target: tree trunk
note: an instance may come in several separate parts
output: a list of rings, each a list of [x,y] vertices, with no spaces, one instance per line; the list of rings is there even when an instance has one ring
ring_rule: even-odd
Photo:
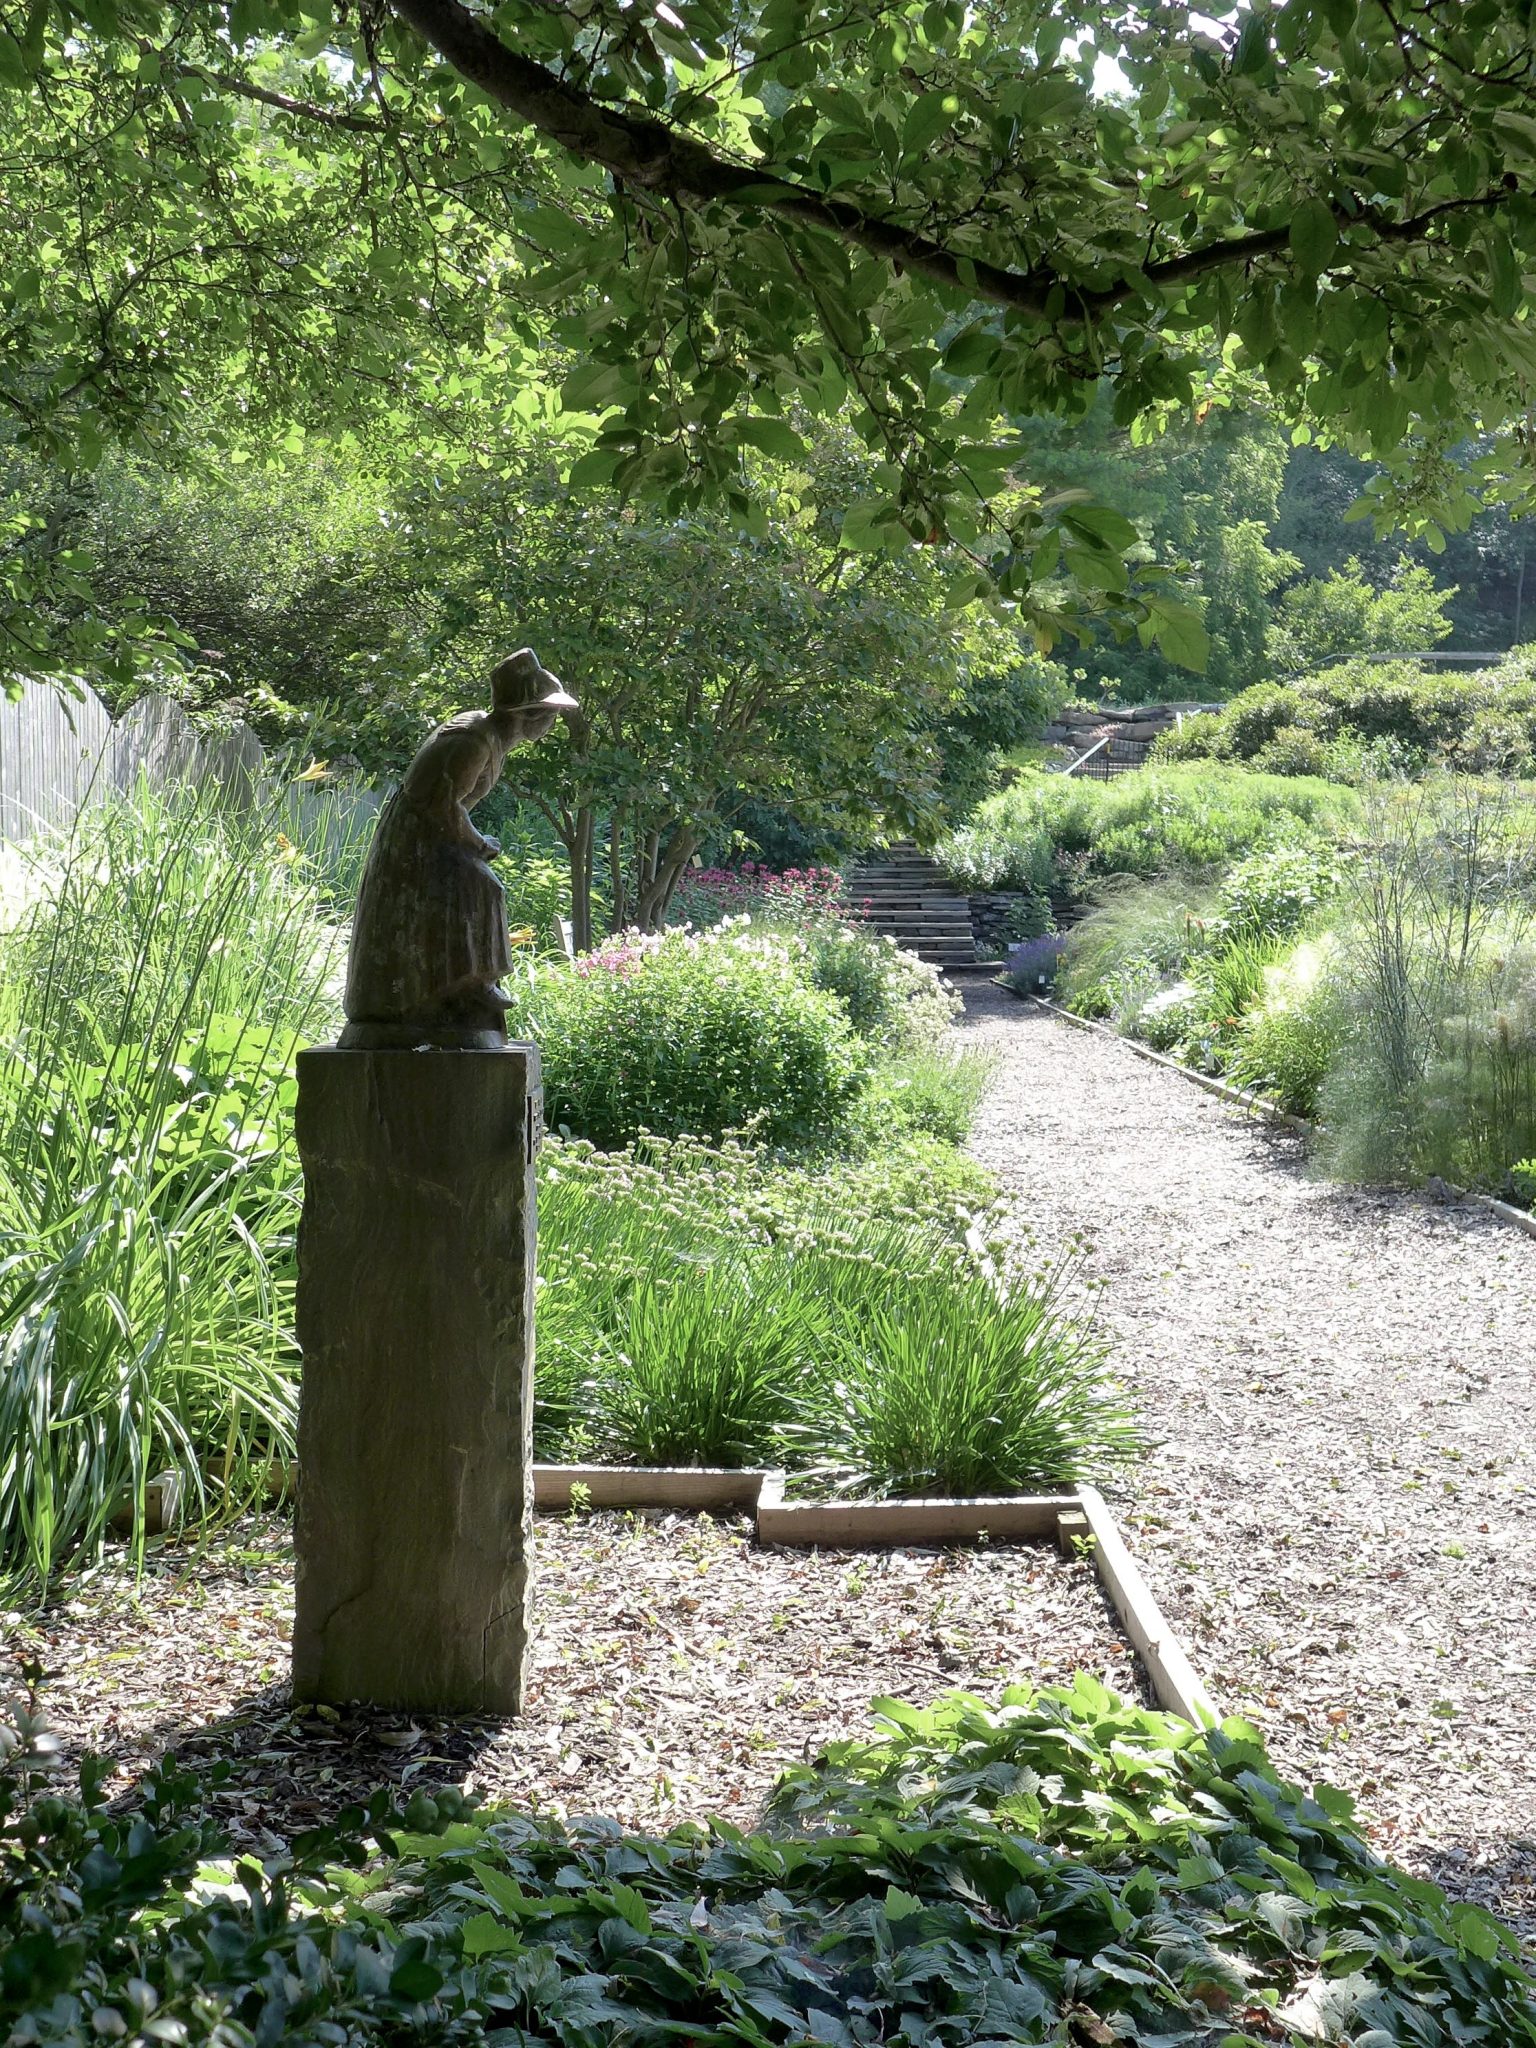
[[[626,929],[629,921],[629,898],[623,858],[623,809],[619,806],[610,815],[608,833],[608,856],[611,888],[610,931],[617,932]]]
[[[573,829],[569,836],[563,835],[571,877],[571,936],[573,949],[577,954],[590,951],[593,944],[592,902],[594,815],[591,805],[583,805],[575,812]]]
[[[681,872],[692,857],[698,842],[697,829],[679,822],[675,827],[663,851],[660,846],[660,834],[653,834],[648,848],[650,875],[637,901],[636,916],[641,928],[647,931],[659,929]]]

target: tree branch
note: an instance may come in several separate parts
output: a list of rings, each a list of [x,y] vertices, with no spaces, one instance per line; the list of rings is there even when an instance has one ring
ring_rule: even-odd
[[[196,63],[176,58],[168,66],[177,77],[196,79],[219,90],[263,104],[287,115],[356,133],[377,136],[387,133],[385,124],[367,115],[351,113],[300,100]],[[140,43],[141,50],[153,51],[153,44]]]
[[[1041,265],[1018,272],[956,250],[849,202],[817,194],[769,170],[733,163],[661,121],[604,105],[506,44],[460,0],[390,0],[391,8],[463,75],[503,107],[582,160],[601,166],[629,186],[680,200],[737,202],[832,233],[842,240],[959,292],[1047,319],[1052,293],[1064,292],[1066,303],[1057,316],[1070,321],[1111,309],[1144,287],[1176,286],[1215,268],[1243,264],[1288,246],[1289,225],[1201,246],[1142,270],[1136,279],[1087,290]],[[1471,198],[1448,201],[1403,221],[1334,209],[1341,229],[1366,221],[1382,241],[1412,241],[1444,213],[1501,204],[1512,195],[1501,188]]]

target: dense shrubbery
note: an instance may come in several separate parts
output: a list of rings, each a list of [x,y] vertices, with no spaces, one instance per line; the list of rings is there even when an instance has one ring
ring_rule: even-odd
[[[834,868],[810,866],[779,871],[759,863],[748,862],[737,868],[686,869],[675,890],[669,908],[669,922],[703,929],[729,918],[745,916],[784,929],[810,930],[840,918],[845,910],[843,876]]]
[[[1070,935],[1058,986],[1076,1009],[1267,1094],[1287,1111],[1321,1119],[1319,1154],[1343,1177],[1412,1182],[1430,1173],[1512,1192],[1514,1167],[1536,1144],[1536,807],[1523,794],[1462,777],[1424,783],[1375,786],[1368,792],[1358,836],[1350,844],[1276,844],[1237,863],[1214,894],[1177,881],[1115,888]]]
[[[718,1137],[728,1130],[750,1127],[768,1144],[806,1144],[829,1138],[845,1128],[869,1075],[869,1061],[839,999],[814,985],[796,942],[741,922],[700,935],[679,931],[651,938],[627,935],[570,964],[531,965],[513,984],[508,1030],[540,1045],[548,1120],[605,1147],[622,1147],[645,1131]]]
[[[1316,779],[1265,776],[1208,765],[1198,770],[1177,767],[1124,775],[1105,783],[1054,774],[1022,775],[1011,787],[985,802],[969,825],[939,847],[938,856],[957,881],[970,888],[1018,888],[1080,897],[1108,878],[1127,875],[1147,879],[1160,876],[1213,877],[1253,849],[1281,841],[1335,833],[1350,822],[1357,809],[1352,793]]]
[[[891,943],[833,916],[813,916],[796,929],[736,916],[706,931],[619,935],[574,963],[532,963],[514,984],[509,1029],[538,1042],[542,1055],[549,1122],[605,1147],[623,1147],[641,1134],[714,1136],[750,1127],[764,1143],[808,1145],[848,1135],[869,1085],[893,1057],[930,1053],[943,1037],[956,1003],[935,970]]]
[[[1536,775],[1536,647],[1517,651],[1495,668],[1473,674],[1436,672],[1407,662],[1348,661],[1288,684],[1265,683],[1241,692],[1218,712],[1187,719],[1180,729],[1157,743],[1156,759],[1172,763],[1202,759],[1244,763],[1269,772],[1357,780],[1370,768],[1417,772],[1436,764],[1471,773],[1516,776]]]
[[[920,2042],[1146,2042],[1176,2048],[1324,2040],[1366,2048],[1533,2048],[1536,1992],[1511,1935],[1488,1915],[1378,1861],[1353,1830],[1350,1799],[1321,1785],[1310,1795],[1276,1777],[1253,1730],[1238,1721],[1208,1732],[1131,1707],[1083,1676],[1070,1688],[1006,1690],[998,1707],[958,1694],[923,1712],[883,1699],[873,1741],[842,1741],[780,1782],[765,1833],[708,1823],[646,1838],[599,1819],[567,1824],[500,1810],[470,1811],[458,1789],[418,1789],[399,1810],[382,1797],[262,1860],[233,1857],[198,1813],[196,1780],[162,1769],[132,1801],[105,1806],[94,1770],[82,1800],[60,1795],[23,1748],[0,1773],[0,2030],[13,2043],[157,2042],[192,2048],[292,2041],[374,2044],[664,2044]]]

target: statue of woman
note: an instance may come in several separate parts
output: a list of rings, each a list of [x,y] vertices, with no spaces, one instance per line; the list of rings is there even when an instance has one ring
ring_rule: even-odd
[[[491,674],[493,709],[461,713],[440,726],[421,747],[381,815],[361,885],[350,951],[344,1006],[347,1021],[338,1043],[342,1048],[381,1049],[426,1046],[489,1050],[505,1045],[506,995],[499,982],[511,963],[503,890],[489,863],[501,849],[474,826],[468,814],[499,780],[508,748],[542,739],[577,702],[526,648],[499,662]]]

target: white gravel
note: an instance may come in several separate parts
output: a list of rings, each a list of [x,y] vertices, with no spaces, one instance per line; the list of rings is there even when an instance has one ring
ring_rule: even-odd
[[[1224,1710],[1256,1722],[1287,1774],[1339,1784],[1359,1796],[1365,1829],[1385,1854],[1501,1911],[1528,1939],[1536,1937],[1536,1775],[1531,1756],[1536,1694],[1536,1425],[1536,1243],[1477,1208],[1436,1207],[1411,1193],[1334,1186],[1309,1175],[1298,1140],[1000,989],[970,988],[962,1032],[1002,1055],[972,1149],[1006,1180],[1042,1253],[1081,1232],[1101,1320],[1156,1446],[1134,1472],[1109,1488],[1158,1598]]]

